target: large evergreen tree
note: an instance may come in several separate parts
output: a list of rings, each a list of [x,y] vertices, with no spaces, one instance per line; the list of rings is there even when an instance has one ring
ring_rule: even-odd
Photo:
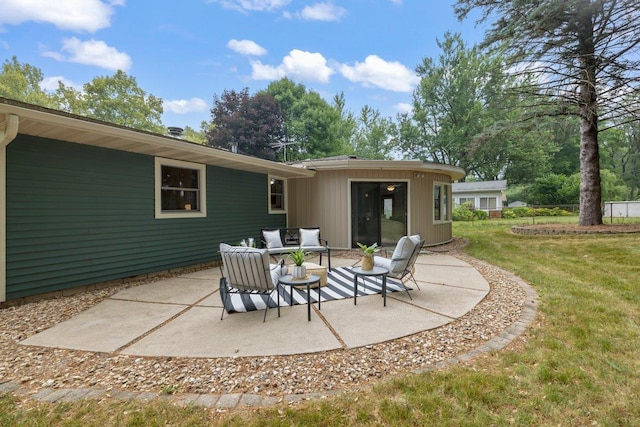
[[[629,110],[622,95],[639,91],[640,73],[640,60],[637,49],[640,44],[640,2],[633,0],[458,0],[455,9],[458,17],[463,20],[474,8],[482,11],[481,23],[492,19],[492,26],[486,33],[485,44],[507,46],[514,72],[537,76],[536,91],[530,95],[540,95],[538,104],[552,104],[557,106],[556,114],[577,114],[580,119],[580,225],[597,225],[602,223],[602,195],[599,160],[598,125],[600,118],[614,118]],[[638,110],[632,111],[637,120]]]

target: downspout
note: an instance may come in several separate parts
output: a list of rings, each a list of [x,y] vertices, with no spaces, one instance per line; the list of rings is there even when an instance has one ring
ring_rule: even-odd
[[[14,114],[6,114],[3,122],[0,122],[0,303],[6,301],[7,270],[6,259],[6,242],[7,194],[7,159],[6,148],[10,142],[14,140],[17,135],[19,121],[19,117]]]

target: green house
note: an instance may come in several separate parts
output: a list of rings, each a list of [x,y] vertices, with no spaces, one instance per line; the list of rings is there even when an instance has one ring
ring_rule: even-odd
[[[268,161],[188,142],[177,138],[140,131],[7,99],[0,97],[0,303],[43,294],[53,293],[84,286],[215,261],[219,242],[236,242],[251,237],[258,239],[260,228],[286,226],[287,220],[277,184],[291,178],[310,178],[315,173],[306,169]]]

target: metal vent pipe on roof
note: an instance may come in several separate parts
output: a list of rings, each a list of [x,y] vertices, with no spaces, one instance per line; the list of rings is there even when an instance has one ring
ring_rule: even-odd
[[[183,128],[179,127],[167,127],[168,133],[169,135],[173,137],[180,138],[183,136]]]

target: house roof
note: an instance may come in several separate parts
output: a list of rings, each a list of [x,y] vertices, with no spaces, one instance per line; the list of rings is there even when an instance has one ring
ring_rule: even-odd
[[[507,180],[497,180],[495,181],[462,182],[454,183],[452,185],[452,192],[482,192],[501,191],[505,191],[507,187]]]
[[[199,144],[164,135],[134,129],[102,121],[0,97],[0,148],[11,141],[5,139],[5,134],[11,133],[12,123],[18,122],[17,133],[99,147],[204,164],[258,173],[273,174],[286,178],[314,176],[314,172],[303,168],[257,158]]]
[[[459,167],[445,164],[427,162],[420,160],[375,160],[361,159],[354,156],[338,156],[320,159],[304,160],[293,164],[310,170],[329,170],[352,169],[373,169],[396,170],[410,170],[416,172],[420,172],[441,173],[449,176],[454,180],[465,177],[465,170]]]

